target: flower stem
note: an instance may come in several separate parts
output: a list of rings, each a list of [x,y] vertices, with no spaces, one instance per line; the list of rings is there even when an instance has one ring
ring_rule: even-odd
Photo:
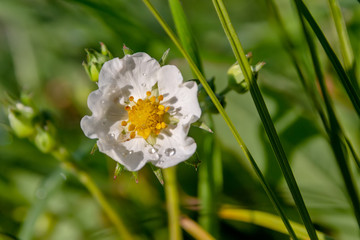
[[[168,25],[153,6],[149,0],[143,0],[144,3],[160,24],[173,42],[188,62],[191,68],[194,72],[215,106],[221,115],[228,126],[246,157],[249,161],[254,169],[255,172],[258,177],[261,184],[272,203],[274,207],[278,212],[286,227],[290,235],[294,240],[298,239],[295,234],[276,196],[266,181],[263,175],[244,142],[235,127],[233,123],[220,103],[215,94],[198,68],[187,52],[186,52],[173,32]]]
[[[218,203],[219,195],[221,194],[223,178],[222,177],[222,170],[221,153],[217,142],[213,134],[208,134],[205,138],[203,146],[204,158],[200,167],[199,168],[199,174],[198,193],[199,199],[201,203],[201,207],[199,213],[199,222],[202,227],[213,236],[218,239],[219,227],[219,222],[217,214],[218,207]],[[209,127],[214,130],[213,119],[209,113]]]
[[[108,217],[115,226],[121,237],[121,239],[128,240],[134,239],[124,224],[106,199],[102,192],[100,190],[95,183],[87,173],[83,171],[78,169],[69,159],[69,155],[66,149],[60,147],[58,150],[53,152],[54,157],[61,161],[61,167],[70,172],[79,179],[79,180],[88,190],[91,194],[98,202]]]
[[[164,181],[167,208],[168,216],[168,223],[170,235],[169,239],[172,240],[182,240],[182,233],[180,225],[180,218],[179,199],[177,186],[176,175],[176,167],[171,167],[169,168],[163,169]]]
[[[238,61],[244,75],[245,79],[249,86],[250,92],[270,142],[279,165],[295,202],[297,208],[307,230],[311,239],[313,240],[317,240],[318,238],[316,234],[315,229],[308,212],[298,186],[283,148],[263,98],[256,81],[252,73],[251,68],[237,35],[235,30],[232,25],[229,16],[222,0],[213,0],[214,6],[230,43],[237,61]]]

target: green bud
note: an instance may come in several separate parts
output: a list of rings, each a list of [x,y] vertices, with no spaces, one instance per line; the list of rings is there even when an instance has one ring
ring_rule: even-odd
[[[246,81],[243,73],[239,65],[239,64],[236,63],[230,67],[227,73],[228,75],[228,88],[234,90],[238,93],[242,94],[247,92],[249,89],[249,87]],[[252,73],[254,74],[256,80],[257,76],[257,75],[260,70],[265,64],[265,62],[260,62],[255,65],[256,66],[251,66]]]
[[[8,111],[8,117],[10,125],[16,135],[20,138],[25,138],[33,136],[35,133],[35,128],[33,122],[33,120],[35,116],[35,111],[31,107],[23,105],[22,103],[16,103],[15,106],[9,108]]]
[[[124,55],[132,55],[133,54],[133,50],[129,48],[124,44],[123,45],[123,49]]]
[[[100,43],[101,48],[101,52],[97,52],[96,50],[90,49],[85,49],[86,55],[86,61],[81,65],[83,65],[85,70],[89,77],[92,81],[97,82],[98,80],[99,74],[102,67],[105,62],[111,60],[113,57],[105,45],[106,44]]]
[[[245,80],[245,78],[240,67],[236,62],[234,65],[230,67],[227,73],[228,75],[228,87],[236,91],[236,92],[241,94],[247,92],[248,90],[248,85]]]
[[[45,126],[37,126],[37,133],[34,140],[35,144],[38,148],[40,150],[44,153],[48,153],[53,151],[55,148],[57,144],[56,140],[55,139],[55,129],[52,124],[48,121]]]

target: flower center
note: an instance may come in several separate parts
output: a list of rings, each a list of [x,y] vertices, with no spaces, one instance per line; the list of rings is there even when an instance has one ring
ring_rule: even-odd
[[[128,126],[128,130],[130,133],[130,138],[135,138],[136,135],[140,136],[146,139],[153,133],[156,137],[160,132],[161,130],[167,127],[164,115],[166,114],[170,107],[166,107],[160,103],[163,99],[163,95],[155,96],[151,96],[151,91],[146,92],[147,97],[144,99],[138,99],[136,103],[133,96],[129,96],[130,105],[125,106],[125,109],[128,113],[128,121],[122,121],[121,126]]]

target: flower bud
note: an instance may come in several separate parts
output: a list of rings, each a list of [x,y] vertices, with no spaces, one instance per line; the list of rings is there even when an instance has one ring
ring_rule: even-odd
[[[35,128],[33,122],[34,117],[35,115],[34,110],[30,107],[26,106],[21,103],[17,103],[14,107],[10,107],[8,111],[9,111],[8,116],[9,122],[11,127],[15,133],[19,138],[24,138],[33,136],[35,133]]]
[[[236,91],[236,92],[241,94],[246,92],[249,90],[248,85],[245,80],[245,78],[240,67],[236,62],[235,64],[230,67],[227,73],[228,75],[228,87]]]
[[[57,144],[56,140],[55,139],[55,129],[51,123],[50,121],[47,121],[45,126],[37,126],[37,133],[34,140],[35,144],[38,148],[40,150],[44,153],[48,153],[54,150]]]
[[[246,93],[249,89],[249,87],[246,81],[243,73],[239,65],[239,64],[236,63],[228,69],[228,88],[234,90],[238,93],[241,94]],[[265,62],[260,62],[255,65],[256,66],[251,66],[252,73],[253,73],[255,77],[255,81],[257,79],[257,75],[260,70],[265,64]]]
[[[83,65],[86,72],[92,81],[97,82],[98,80],[100,70],[105,62],[112,59],[113,57],[105,45],[106,44],[100,43],[101,47],[101,51],[100,53],[92,49],[85,49],[86,54],[87,54],[86,58],[86,62],[83,62]]]

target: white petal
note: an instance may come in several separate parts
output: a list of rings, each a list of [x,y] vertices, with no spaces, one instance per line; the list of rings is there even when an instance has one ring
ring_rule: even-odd
[[[136,53],[132,55],[127,55],[123,58],[124,64],[124,68],[120,77],[118,81],[125,82],[129,85],[126,86],[129,88],[130,94],[136,99],[143,98],[146,96],[146,92],[151,90],[152,87],[156,82],[157,71],[160,69],[160,65],[157,60],[154,59],[145,53]]]
[[[110,85],[112,85],[116,82],[119,77],[120,73],[123,68],[124,62],[123,64],[123,59],[115,58],[113,59],[108,61],[104,63],[102,67],[100,72],[99,77],[98,85],[100,89],[103,89]]]
[[[143,151],[136,150],[136,151],[132,150],[128,151],[126,147],[114,139],[112,140],[108,140],[100,139],[97,143],[99,150],[100,151],[106,154],[113,159],[121,164],[126,167],[127,170],[132,171],[137,171],[143,167],[146,163],[146,160],[145,160]],[[136,145],[141,144],[139,141],[135,141],[132,143],[138,147],[135,148],[139,149],[141,148]]]
[[[196,83],[193,81],[188,81],[181,85],[175,95],[168,102],[164,101],[163,105],[170,105],[173,113],[175,113],[175,117],[181,119],[186,120],[185,122],[190,124],[196,121],[200,118],[201,114],[201,109],[198,102],[197,93],[198,88]]]
[[[159,93],[163,95],[164,97],[164,101],[169,101],[172,97],[176,95],[177,91],[179,90],[179,86],[182,84],[183,80],[181,73],[177,67],[172,65],[164,65],[158,72],[158,81]]]
[[[151,161],[156,167],[167,168],[173,166],[190,158],[195,152],[197,146],[193,138],[189,137],[182,138],[183,136],[182,133],[180,137],[175,135],[171,136],[163,135],[161,139],[160,136],[157,140],[157,145],[161,146],[158,151],[160,157],[159,161]]]
[[[81,128],[86,136],[89,138],[93,139],[98,138],[97,131],[96,132],[97,128],[98,122],[94,117],[86,116],[82,118],[80,124]]]

